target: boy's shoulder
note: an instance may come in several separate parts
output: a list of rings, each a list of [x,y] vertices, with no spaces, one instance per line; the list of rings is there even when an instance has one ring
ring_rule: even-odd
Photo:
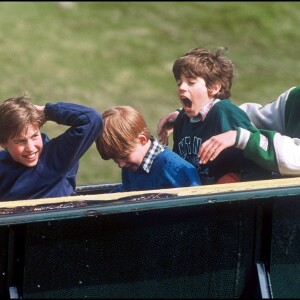
[[[223,99],[219,101],[213,106],[213,107],[215,111],[231,111],[236,112],[234,111],[243,112],[243,110],[237,105],[232,102],[232,100],[228,99]]]
[[[6,156],[7,158],[8,151],[6,150],[0,150],[0,160],[3,160]]]
[[[190,164],[187,161],[178,154],[169,148],[168,147],[164,147],[164,151],[161,151],[157,156],[158,159],[163,159],[166,161],[164,162],[171,161],[172,163],[176,162],[176,163],[180,162],[182,164]]]
[[[209,122],[216,122],[214,121],[218,120],[219,124],[222,124],[222,126],[226,126],[222,129],[228,128],[226,129],[229,130],[233,128],[233,126],[241,126],[243,123],[243,126],[247,126],[247,127],[251,125],[250,119],[249,118],[245,111],[244,111],[239,107],[231,102],[232,101],[228,99],[224,99],[215,104],[209,113],[209,117],[206,118],[211,121]]]
[[[236,106],[232,101],[231,99],[224,99],[217,101],[214,105],[213,107],[229,107]]]

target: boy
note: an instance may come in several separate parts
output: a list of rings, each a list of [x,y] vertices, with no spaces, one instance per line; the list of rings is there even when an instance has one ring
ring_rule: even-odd
[[[96,147],[101,157],[105,160],[113,159],[122,170],[122,184],[116,188],[111,192],[117,192],[147,190],[169,188],[193,186],[197,186],[201,184],[199,177],[194,167],[169,149],[159,144],[156,138],[152,136],[141,113],[132,107],[128,106],[117,106],[108,110],[103,113],[103,129],[96,141]]]
[[[214,160],[224,149],[234,146],[240,149],[244,150],[244,156],[267,169],[284,176],[300,176],[300,125],[299,121],[300,101],[300,86],[295,86],[282,93],[278,98],[263,106],[255,103],[246,103],[239,106],[245,111],[256,128],[240,128],[233,130],[214,136],[202,144],[199,151],[199,158],[202,163],[206,163],[209,159]],[[159,121],[158,128],[158,134],[166,145],[168,142],[168,137],[171,133],[173,124],[179,112],[173,112]],[[215,152],[211,151],[211,148],[216,148]]]
[[[244,157],[241,149],[227,149],[220,154],[214,161],[209,161],[205,164],[199,164],[198,154],[200,146],[208,139],[217,134],[240,127],[245,128],[251,127],[251,123],[246,113],[238,107],[231,103],[229,99],[231,95],[230,91],[234,74],[234,67],[231,61],[222,54],[227,50],[221,47],[214,53],[206,49],[196,48],[189,51],[174,62],[172,70],[178,87],[178,96],[182,105],[182,109],[176,119],[174,126],[173,139],[174,139],[173,150],[186,160],[193,164],[196,168],[203,184],[209,184],[222,182],[221,178],[228,173],[238,174],[243,181],[250,180],[261,179],[270,177],[270,173],[256,165],[251,161]]]
[[[27,96],[6,99],[0,106],[0,144],[5,150],[0,151],[0,199],[5,201],[12,200],[68,196],[74,194],[76,186],[76,177],[79,165],[79,160],[96,139],[102,128],[102,122],[101,115],[93,109],[77,104],[59,102],[55,104],[48,103],[44,106],[33,105]],[[59,124],[70,126],[64,133],[50,140],[47,136],[40,131],[46,121],[53,121]]]

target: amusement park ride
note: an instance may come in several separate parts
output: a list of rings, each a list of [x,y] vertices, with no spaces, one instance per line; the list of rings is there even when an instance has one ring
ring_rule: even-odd
[[[68,197],[0,202],[0,299],[66,298],[207,298],[300,298],[300,178],[289,178],[184,188],[118,193],[109,193],[110,189],[119,183],[105,183],[97,185],[85,185],[77,187],[77,195]]]

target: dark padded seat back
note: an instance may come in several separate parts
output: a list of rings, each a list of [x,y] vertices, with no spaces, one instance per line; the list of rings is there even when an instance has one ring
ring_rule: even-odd
[[[272,241],[270,265],[270,279],[274,298],[299,298],[300,292],[300,220],[299,216],[300,208],[300,204],[299,197],[288,197],[290,198],[285,198],[274,201],[272,225]]]
[[[255,203],[250,201],[244,202],[237,201],[184,207],[168,208],[118,214],[114,214],[65,220],[27,224],[24,264],[23,298],[164,298],[239,298],[249,284],[253,268],[255,233]]]
[[[6,287],[7,286],[8,274],[8,247],[9,241],[8,232],[9,228],[5,226],[1,226],[3,227],[0,227],[0,299],[5,299],[3,298],[8,297],[8,291]]]

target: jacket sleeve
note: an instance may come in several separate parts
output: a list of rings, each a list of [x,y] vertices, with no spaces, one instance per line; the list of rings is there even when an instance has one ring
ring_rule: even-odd
[[[262,166],[272,171],[277,172],[284,176],[300,176],[300,131],[298,135],[296,130],[300,121],[298,119],[299,109],[294,106],[300,102],[299,94],[299,87],[292,87],[283,93],[275,100],[263,106],[255,103],[247,103],[240,106],[248,115],[251,121],[256,127],[246,129],[238,128],[238,133],[236,143],[237,147],[244,150],[244,155]],[[293,137],[287,136],[287,128],[290,132],[289,127],[293,128]],[[291,122],[292,126],[289,125]]]
[[[255,162],[261,166],[267,169],[285,176],[300,176],[300,139],[286,136],[274,131],[258,129],[254,127],[248,129],[238,128],[238,132],[236,144],[237,148],[243,149],[245,157]]]
[[[244,156],[264,168],[274,172],[279,172],[275,153],[275,149],[273,143],[273,139],[275,132],[271,131],[260,130],[254,127],[251,127],[247,129],[239,127],[236,142],[236,147],[244,151]]]
[[[278,98],[265,105],[263,105],[256,103],[246,103],[239,106],[239,107],[246,112],[254,126],[258,128],[270,130],[278,132],[285,135],[285,123],[286,125],[285,112],[286,104],[288,100],[290,93],[296,87],[293,87],[282,93]]]
[[[77,104],[61,102],[55,104],[47,103],[45,107],[45,115],[48,121],[53,121],[59,124],[69,126],[67,130],[58,136],[50,140],[44,147],[42,155],[47,155],[47,159],[43,160],[56,172],[65,172],[74,166],[93,143],[100,133],[103,127],[101,114],[91,108]]]

